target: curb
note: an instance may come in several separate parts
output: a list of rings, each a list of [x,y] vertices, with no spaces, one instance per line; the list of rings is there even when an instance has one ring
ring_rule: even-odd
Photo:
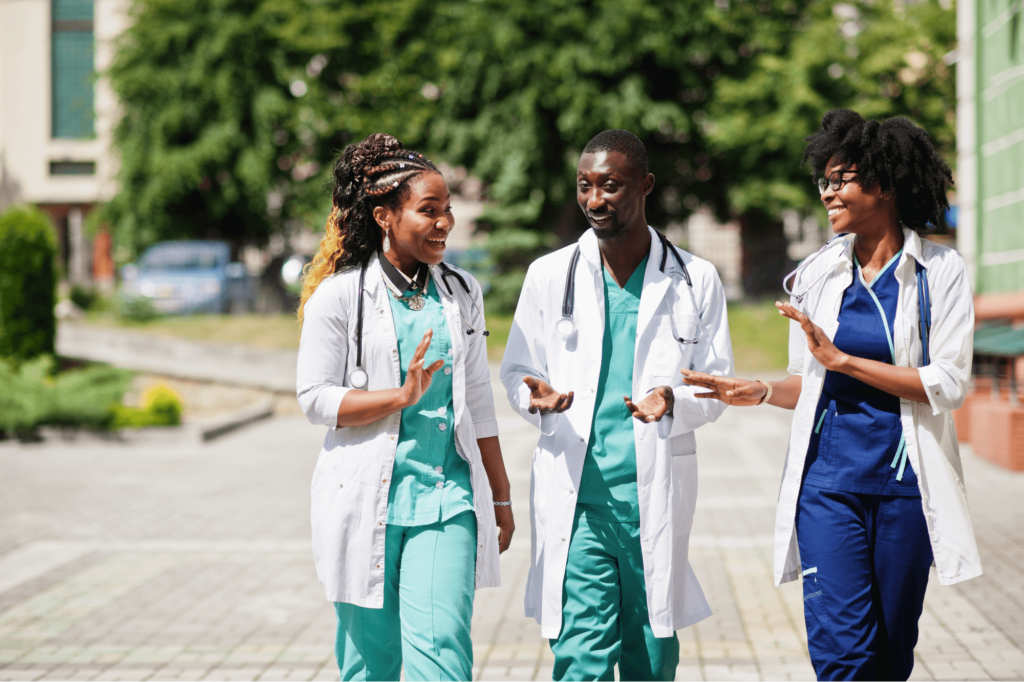
[[[213,419],[167,427],[146,427],[138,429],[125,429],[109,432],[101,432],[72,427],[40,427],[38,431],[40,442],[91,442],[107,444],[160,445],[174,445],[192,443],[205,443],[257,421],[272,417],[274,410],[274,400],[268,399]]]

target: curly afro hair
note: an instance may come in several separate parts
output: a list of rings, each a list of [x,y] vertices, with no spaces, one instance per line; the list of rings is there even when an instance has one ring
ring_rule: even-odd
[[[906,226],[923,232],[930,223],[938,226],[940,215],[948,206],[946,193],[953,183],[951,171],[940,155],[927,132],[906,118],[894,117],[884,121],[866,120],[858,113],[848,109],[833,109],[823,116],[820,130],[807,138],[802,163],[809,163],[815,180],[822,176],[830,160],[835,156],[842,165],[857,165],[857,180],[865,189],[878,182],[883,193],[894,192],[900,221]]]

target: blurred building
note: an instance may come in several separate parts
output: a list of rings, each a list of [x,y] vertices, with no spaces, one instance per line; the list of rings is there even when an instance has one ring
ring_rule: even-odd
[[[957,415],[958,434],[971,442],[977,453],[1010,468],[1024,470],[1024,410],[1018,405],[1017,380],[1024,368],[1024,166],[1024,8],[1018,0],[959,0],[957,4],[958,48],[954,56],[957,63],[957,194],[958,200],[957,247],[966,259],[971,273],[978,326],[975,335],[974,391]]]
[[[116,159],[110,152],[112,132],[118,105],[106,79],[98,77],[113,59],[113,41],[126,25],[128,0],[0,0],[0,212],[14,204],[34,203],[49,214],[57,229],[62,263],[71,282],[87,282],[95,276],[101,281],[112,281],[113,271],[109,255],[109,237],[88,238],[83,227],[91,208],[113,196]]]

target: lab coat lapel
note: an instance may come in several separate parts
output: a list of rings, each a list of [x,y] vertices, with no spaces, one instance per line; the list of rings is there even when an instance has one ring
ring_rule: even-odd
[[[648,227],[651,237],[651,245],[645,273],[638,314],[637,329],[637,339],[641,338],[654,317],[655,312],[668,293],[668,289],[672,282],[672,278],[660,269],[663,248],[659,238],[653,229]],[[676,266],[674,259],[669,253],[666,262],[666,271]]]

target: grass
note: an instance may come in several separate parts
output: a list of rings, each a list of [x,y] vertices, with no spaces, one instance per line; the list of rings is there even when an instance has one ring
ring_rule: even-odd
[[[89,321],[96,324],[114,325],[160,335],[233,344],[242,344],[271,349],[294,349],[298,347],[299,326],[294,316],[289,314],[267,315],[200,315],[168,316],[145,322],[122,321],[110,312],[89,315]],[[743,302],[730,304],[728,310],[733,349],[738,375],[743,376],[752,372],[784,370],[787,364],[788,321],[777,313],[771,301],[754,303]],[[488,314],[487,318],[488,340],[488,356],[491,361],[501,361],[512,324],[512,314]]]
[[[762,302],[748,302],[730,303],[728,307],[730,330],[737,376],[748,378],[751,372],[784,371],[788,364],[788,344],[789,322],[777,312],[773,300]]]
[[[111,313],[90,313],[87,318],[90,323],[108,326],[115,326],[142,331],[152,334],[231,344],[241,344],[270,349],[294,349],[298,347],[299,337],[299,325],[294,314],[248,315],[220,315],[214,314],[163,316],[145,322],[124,320]]]

